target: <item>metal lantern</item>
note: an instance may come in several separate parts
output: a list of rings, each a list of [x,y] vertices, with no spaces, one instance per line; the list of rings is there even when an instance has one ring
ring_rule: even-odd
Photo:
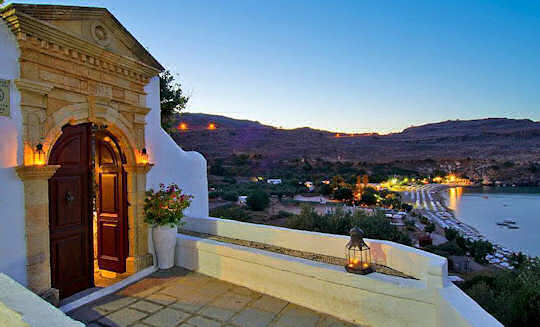
[[[33,164],[36,165],[44,165],[45,163],[45,154],[43,150],[43,146],[40,142],[39,144],[37,144],[33,154],[34,158],[33,159]]]
[[[143,148],[141,152],[141,159],[142,163],[147,164],[149,162],[147,149],[145,148]]]
[[[367,274],[373,272],[371,261],[371,255],[369,246],[365,243],[363,239],[364,233],[361,229],[357,227],[353,227],[350,231],[350,235],[351,239],[346,246],[346,258],[347,262],[345,268],[347,272],[359,274]]]

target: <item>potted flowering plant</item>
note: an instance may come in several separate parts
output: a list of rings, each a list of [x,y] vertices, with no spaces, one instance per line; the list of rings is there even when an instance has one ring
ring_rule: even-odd
[[[189,207],[194,196],[182,194],[182,190],[175,184],[173,183],[166,187],[163,183],[159,185],[159,189],[155,191],[151,189],[146,192],[146,197],[144,207],[144,212],[145,216],[144,221],[152,226],[152,235],[158,263],[159,269],[166,269],[171,268],[174,264],[174,251],[176,240],[177,227],[182,224],[183,210]]]

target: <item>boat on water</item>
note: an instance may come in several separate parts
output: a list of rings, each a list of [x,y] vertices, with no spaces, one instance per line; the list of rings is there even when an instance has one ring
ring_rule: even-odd
[[[511,225],[509,226],[507,226],[507,228],[512,229],[519,229],[519,226],[515,226]]]
[[[507,219],[502,221],[505,223],[508,224],[516,224],[516,222],[512,220]]]

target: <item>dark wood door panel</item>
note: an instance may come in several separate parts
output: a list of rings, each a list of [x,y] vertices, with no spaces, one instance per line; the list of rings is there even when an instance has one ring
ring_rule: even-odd
[[[51,216],[50,223],[53,228],[69,227],[74,225],[79,226],[85,222],[87,212],[84,212],[88,207],[81,202],[89,200],[84,198],[88,187],[85,176],[76,175],[74,176],[58,176],[51,181],[51,192],[56,195],[54,203],[50,203],[52,207],[53,215]]]
[[[61,298],[93,286],[92,224],[90,198],[90,124],[83,124],[75,126],[65,126],[62,130],[62,134],[53,147],[48,164],[57,164],[62,165],[49,181],[49,220],[52,287],[59,289]]]
[[[119,191],[118,186],[118,173],[100,173],[100,190],[99,194],[101,206],[100,213],[105,214],[113,214],[117,216],[120,214],[119,209],[119,202],[118,195]]]
[[[51,239],[51,251],[52,257],[56,264],[52,268],[52,282],[54,286],[60,290],[62,297],[66,297],[75,293],[93,286],[92,279],[90,275],[90,261],[88,257],[88,240],[86,236],[86,232],[70,234],[57,238]]]
[[[101,246],[100,259],[102,260],[102,264],[110,269],[116,269],[121,259],[118,255],[117,250],[120,246],[121,238],[121,231],[119,227],[115,221],[107,221],[103,220],[99,222],[99,232],[98,236],[101,242],[102,248]]]
[[[80,139],[85,136],[82,134],[74,134],[70,139],[66,141],[59,147],[58,154],[56,154],[56,163],[63,165],[72,165],[79,166],[80,162],[84,160],[85,154],[84,153],[85,149],[80,148],[86,146],[85,140]]]
[[[125,161],[118,145],[111,135],[104,134],[96,137],[96,173],[98,177],[98,199],[97,203],[98,227],[98,264],[100,268],[120,273],[125,272],[125,262],[128,253],[127,234],[127,193],[125,173],[122,164]]]

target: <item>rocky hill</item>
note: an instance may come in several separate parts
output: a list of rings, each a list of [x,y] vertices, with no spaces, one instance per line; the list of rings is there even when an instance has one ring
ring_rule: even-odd
[[[401,132],[384,135],[374,134],[357,134],[337,133],[309,128],[281,129],[246,120],[238,120],[222,116],[193,113],[185,113],[177,117],[177,124],[184,123],[188,129],[176,132],[173,136],[177,143],[185,149],[199,151],[210,159],[225,157],[235,153],[259,154],[269,159],[289,159],[302,157],[315,159],[322,158],[330,161],[339,160],[353,160],[371,162],[386,162],[396,160],[437,159],[461,159],[465,158],[482,159],[539,161],[540,155],[540,122],[524,119],[520,120],[501,118],[491,118],[465,121],[461,120],[442,122],[407,128]],[[209,123],[215,124],[216,129],[208,130]]]

